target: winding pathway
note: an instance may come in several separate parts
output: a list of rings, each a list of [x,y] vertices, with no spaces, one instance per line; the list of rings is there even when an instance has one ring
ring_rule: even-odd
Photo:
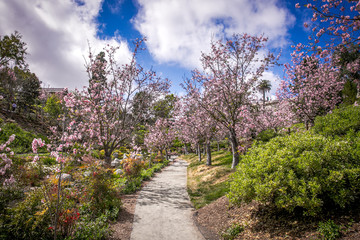
[[[205,240],[195,225],[192,218],[193,212],[193,208],[191,204],[186,190],[187,172],[187,163],[179,158],[176,162],[166,168],[145,186],[141,191],[136,204],[131,240],[158,240],[162,239],[167,240]]]

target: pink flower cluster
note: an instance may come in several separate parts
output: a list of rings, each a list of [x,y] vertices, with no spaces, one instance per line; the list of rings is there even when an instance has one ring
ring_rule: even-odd
[[[39,146],[40,148],[44,146],[45,146],[45,141],[44,141],[40,138],[34,138],[32,142],[32,149],[33,153],[37,153]]]
[[[4,186],[8,186],[14,184],[15,180],[12,174],[8,173],[12,165],[12,161],[10,157],[8,157],[14,155],[14,154],[8,146],[9,145],[14,141],[15,137],[15,135],[11,135],[7,141],[3,144],[0,145],[0,180]]]

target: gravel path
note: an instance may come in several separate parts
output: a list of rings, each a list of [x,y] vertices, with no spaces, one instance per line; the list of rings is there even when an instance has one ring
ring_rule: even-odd
[[[160,239],[173,240],[205,240],[195,225],[192,217],[194,209],[191,204],[186,190],[187,170],[187,163],[179,158],[176,162],[165,169],[159,174],[142,189],[137,200],[133,225],[133,229],[131,235],[131,240],[156,240]]]

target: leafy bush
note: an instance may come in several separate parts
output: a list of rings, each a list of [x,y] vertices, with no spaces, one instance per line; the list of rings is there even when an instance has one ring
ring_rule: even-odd
[[[2,223],[0,229],[2,239],[52,239],[52,234],[49,228],[51,223],[50,216],[46,210],[41,202],[43,195],[40,190],[36,190],[36,191],[29,193],[25,200],[17,204],[17,206],[10,210],[9,214],[7,214],[7,218],[3,224]]]
[[[334,240],[340,237],[341,233],[341,226],[340,226],[336,224],[331,220],[326,221],[328,222],[320,222],[319,224],[318,231],[322,237],[322,239],[330,240]]]
[[[53,165],[57,164],[57,162],[55,158],[54,157],[46,156],[44,157],[41,158],[41,159],[44,165],[50,166]]]
[[[353,105],[342,108],[335,109],[332,114],[328,114],[324,116],[320,116],[315,119],[315,124],[313,128],[315,132],[321,134],[325,136],[345,135],[349,130],[360,131],[360,106],[351,106]]]
[[[360,169],[359,165],[360,153],[360,133],[352,133],[342,139],[329,139],[321,135],[316,135],[309,132],[295,133],[288,136],[274,138],[267,143],[254,145],[240,162],[236,172],[231,177],[229,199],[234,203],[249,202],[255,199],[264,204],[268,204],[292,213],[296,208],[304,210],[305,214],[315,215],[322,210],[326,210],[331,206],[337,206],[343,208],[354,202],[358,199],[360,191]]]
[[[135,158],[127,158],[123,160],[123,168],[127,176],[131,177],[135,177],[139,175],[141,170],[145,167],[145,163],[141,159]]]
[[[96,171],[90,179],[90,181],[87,190],[88,201],[90,202],[91,211],[97,216],[104,214],[107,210],[111,211],[115,209],[115,208],[119,210],[121,206],[121,200],[119,194],[116,189],[112,187],[111,180],[110,182],[111,176],[106,172],[102,171],[99,169],[97,173]]]
[[[77,224],[73,235],[65,239],[80,240],[85,240],[89,239],[96,240],[104,239],[109,236],[110,233],[109,226],[107,219],[108,219],[108,215],[106,214],[102,214],[102,215],[94,219],[91,215],[86,215],[82,218],[80,220]]]
[[[142,180],[147,181],[145,180],[150,180],[150,179],[154,174],[154,169],[152,168],[148,169],[144,170],[146,169],[141,170],[141,175],[140,173]]]
[[[277,134],[274,130],[270,129],[266,130],[265,130],[261,132],[257,135],[256,140],[262,141],[263,142],[267,142],[271,139],[277,136]]]
[[[143,180],[139,177],[134,178],[128,179],[125,185],[125,188],[121,191],[125,194],[128,194],[133,193],[139,189],[140,189],[142,181]]]

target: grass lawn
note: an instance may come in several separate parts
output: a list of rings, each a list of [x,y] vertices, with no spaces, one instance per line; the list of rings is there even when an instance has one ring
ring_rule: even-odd
[[[212,166],[206,166],[206,156],[202,156],[202,160],[200,163],[198,160],[198,155],[194,154],[183,155],[180,157],[190,163],[189,164],[187,174],[188,178],[187,179],[188,193],[193,204],[196,209],[198,209],[214,201],[223,196],[227,193],[229,189],[228,182],[228,175],[234,171],[231,169],[232,157],[231,152],[225,151],[218,151],[216,152],[212,152]]]

